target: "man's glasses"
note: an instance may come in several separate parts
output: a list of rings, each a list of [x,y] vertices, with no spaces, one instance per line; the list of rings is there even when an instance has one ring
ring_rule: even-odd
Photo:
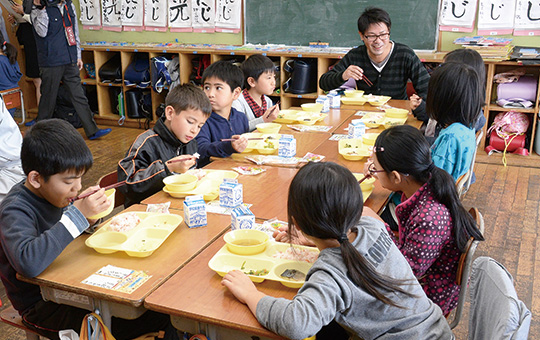
[[[384,33],[376,35],[375,34],[369,35],[364,35],[368,42],[373,42],[378,38],[379,38],[383,41],[389,39],[390,32],[386,32],[388,33]]]

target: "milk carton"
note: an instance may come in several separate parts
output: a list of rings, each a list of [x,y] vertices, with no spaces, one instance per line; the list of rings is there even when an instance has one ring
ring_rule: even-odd
[[[202,195],[196,195],[192,196],[187,196],[184,201],[184,219],[189,228],[199,227],[207,225],[207,220],[206,205]]]
[[[243,189],[242,184],[238,183],[236,179],[225,178],[220,186],[220,205],[224,207],[228,207],[233,208],[243,203]]]
[[[296,139],[292,136],[294,135],[283,134],[279,140],[279,144],[278,155],[281,157],[294,157],[296,154]]]
[[[243,205],[240,205],[232,210],[231,215],[231,230],[244,229],[252,229],[255,223],[255,218],[254,214],[250,210],[250,209]]]
[[[334,90],[333,90],[329,92],[328,95],[329,100],[330,108],[340,108],[340,102],[341,96]]]
[[[366,129],[366,127],[364,123],[359,119],[353,119],[349,125],[348,132],[349,139],[350,138],[362,138],[365,133]]]
[[[330,106],[330,101],[328,97],[324,95],[319,95],[317,99],[316,98],[316,103],[319,103],[323,105],[322,110],[321,108],[321,113],[324,113],[329,112]]]

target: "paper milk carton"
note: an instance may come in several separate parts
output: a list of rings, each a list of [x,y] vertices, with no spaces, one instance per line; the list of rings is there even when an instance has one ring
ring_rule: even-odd
[[[293,135],[291,135],[283,134],[279,140],[279,143],[278,156],[283,157],[294,157],[296,154],[296,140]]]
[[[242,184],[238,183],[236,179],[225,178],[220,186],[219,196],[220,205],[224,207],[234,208],[243,203],[243,189]]]
[[[340,102],[341,96],[335,90],[331,90],[328,94],[330,108],[340,108]]]
[[[350,138],[362,138],[365,133],[366,129],[366,127],[364,123],[359,119],[353,119],[349,125],[348,132],[349,139]]]
[[[323,105],[322,110],[321,108],[321,113],[324,113],[329,112],[330,108],[330,102],[327,96],[325,95],[319,95],[317,99],[316,98],[316,103],[319,103]]]
[[[192,196],[187,196],[184,201],[184,219],[189,228],[201,227],[207,225],[207,218],[206,205],[202,195],[196,195]]]
[[[240,205],[232,210],[231,215],[231,230],[244,229],[252,229],[255,223],[255,218],[254,214],[250,210],[250,209],[243,205]]]

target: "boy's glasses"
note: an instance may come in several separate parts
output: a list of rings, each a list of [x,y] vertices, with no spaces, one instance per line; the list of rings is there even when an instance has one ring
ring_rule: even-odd
[[[370,175],[374,175],[376,173],[385,172],[385,170],[378,170],[375,168],[375,164],[373,163],[371,163],[368,167],[368,173],[369,171]]]
[[[375,34],[368,35],[364,35],[368,42],[373,42],[378,38],[379,38],[383,41],[387,40],[389,38],[390,32],[386,32],[388,33],[382,33],[377,35]]]

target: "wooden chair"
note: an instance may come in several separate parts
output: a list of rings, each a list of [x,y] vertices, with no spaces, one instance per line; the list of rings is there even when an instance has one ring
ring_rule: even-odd
[[[458,190],[459,199],[463,199],[466,193],[469,189],[472,183],[475,161],[478,148],[483,136],[483,132],[479,131],[476,137],[476,147],[474,151],[472,161],[468,171],[463,175],[456,181],[456,186]]]
[[[0,321],[17,328],[21,329],[25,332],[27,340],[39,340],[40,336],[32,330],[26,327],[22,322],[22,318],[16,310],[11,306],[10,306],[0,312]],[[1,307],[1,301],[0,304]]]
[[[97,183],[100,187],[104,187],[118,182],[117,176],[117,172],[113,171],[99,178]],[[124,204],[125,198],[123,194],[118,190],[116,190],[115,195],[115,199],[114,208]]]
[[[452,321],[448,320],[452,330],[458,325],[461,318],[467,295],[469,277],[474,254],[480,241],[475,240],[471,236],[466,246],[466,250],[461,254],[457,270],[456,282],[460,287],[460,292],[458,300],[458,304],[454,312]],[[483,235],[484,232],[484,220],[477,208],[471,208],[469,212],[476,222],[479,230]]]
[[[20,87],[16,87],[11,89],[0,91],[0,96],[3,100],[8,110],[19,107],[21,108],[22,121],[18,124],[20,125],[25,122],[25,111],[24,106],[23,93]]]

